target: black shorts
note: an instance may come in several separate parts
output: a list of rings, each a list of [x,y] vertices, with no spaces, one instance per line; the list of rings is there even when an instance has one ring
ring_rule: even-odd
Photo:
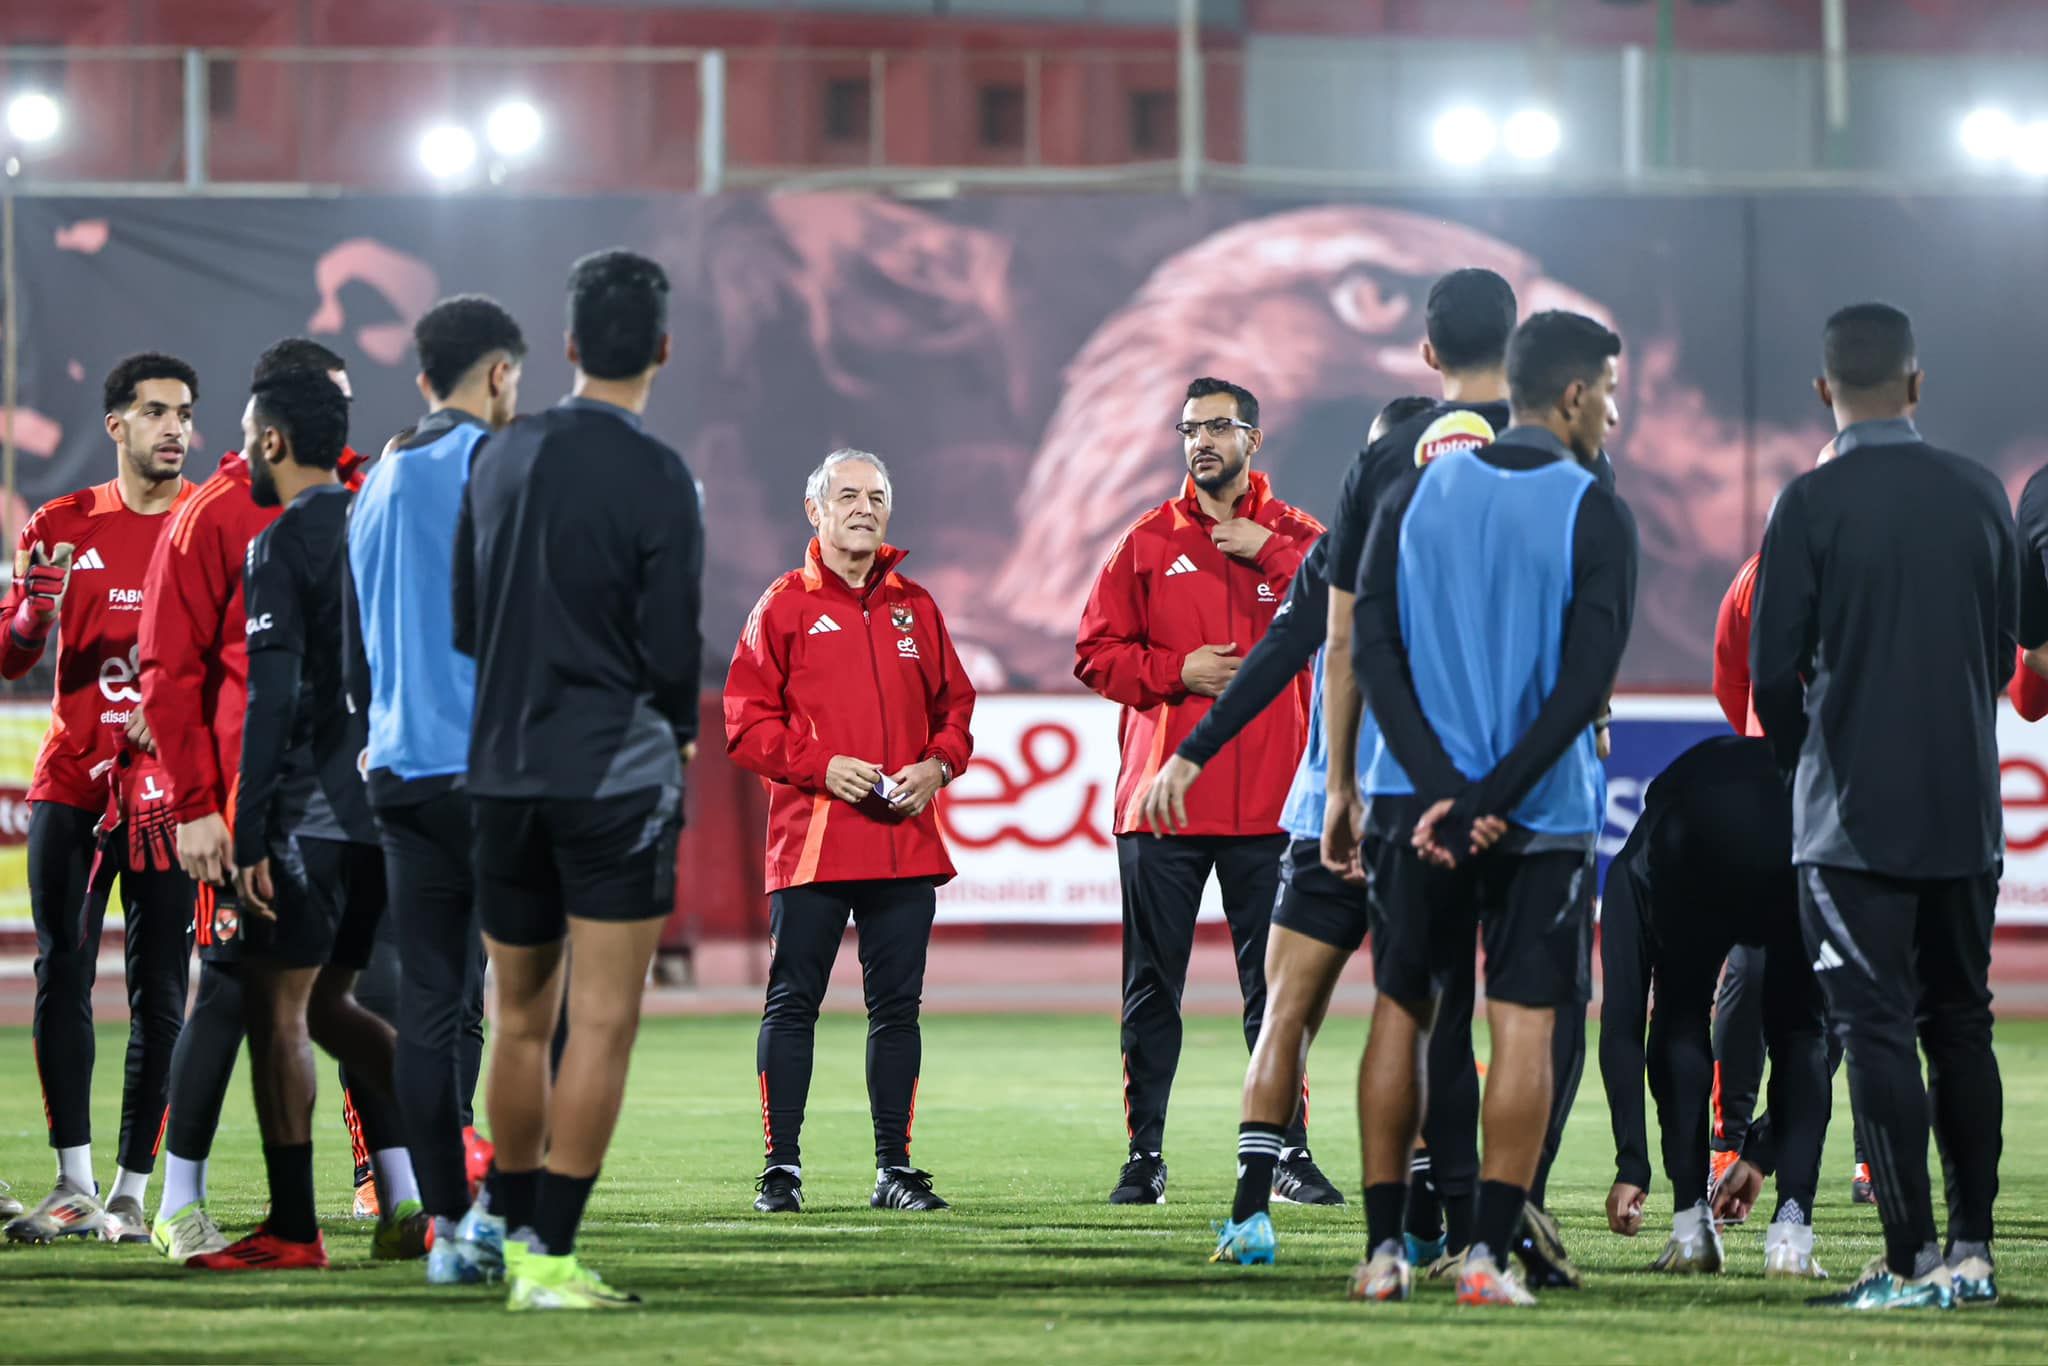
[[[1591,852],[1490,853],[1448,871],[1423,862],[1406,839],[1374,838],[1366,842],[1371,878],[1372,946],[1376,989],[1401,1002],[1418,1003],[1435,998],[1452,973],[1469,972],[1476,930],[1484,949],[1487,997],[1527,1007],[1562,1007],[1585,1001],[1589,990],[1593,917],[1587,889],[1594,875]]]
[[[368,964],[388,897],[381,846],[295,835],[272,848],[270,863],[274,892],[275,923],[241,912],[242,958],[290,968],[333,966],[359,971]]]
[[[1349,953],[1357,950],[1364,941],[1369,927],[1370,911],[1367,891],[1330,872],[1321,862],[1319,839],[1294,839],[1281,858],[1281,883],[1272,918],[1273,927],[1287,929]]]
[[[619,923],[666,917],[674,910],[676,845],[680,827],[680,795],[675,789],[658,788],[601,799],[507,799],[472,795],[474,863],[483,933],[505,945],[532,946],[558,942],[566,935],[568,917]]]

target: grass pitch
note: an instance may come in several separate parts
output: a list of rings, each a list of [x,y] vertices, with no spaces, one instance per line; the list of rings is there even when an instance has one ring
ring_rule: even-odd
[[[315,1139],[333,1271],[205,1277],[166,1266],[145,1248],[0,1246],[0,1361],[124,1360],[458,1362],[657,1360],[761,1362],[1309,1362],[1408,1352],[1427,1360],[1737,1362],[1919,1359],[2048,1360],[2048,1023],[1999,1025],[2007,1104],[1999,1248],[2003,1304],[1990,1310],[1855,1317],[1804,1310],[1806,1287],[1763,1280],[1760,1223],[1729,1233],[1732,1273],[1710,1280],[1669,1280],[1642,1272],[1662,1241],[1609,1236],[1600,1209],[1612,1175],[1604,1095],[1591,1064],[1552,1189],[1552,1204],[1592,1284],[1580,1294],[1552,1293],[1531,1312],[1459,1310],[1445,1286],[1423,1285],[1410,1305],[1367,1307],[1346,1303],[1343,1282],[1362,1245],[1352,1084],[1363,1024],[1333,1021],[1316,1055],[1313,1138],[1318,1158],[1355,1199],[1343,1210],[1279,1208],[1280,1264],[1270,1271],[1207,1266],[1211,1220],[1228,1213],[1243,1043],[1230,1020],[1191,1020],[1169,1130],[1170,1204],[1113,1211],[1105,1198],[1124,1153],[1114,1021],[1053,1015],[929,1019],[915,1153],[956,1209],[928,1217],[867,1209],[873,1176],[858,1019],[823,1020],[805,1147],[806,1213],[769,1219],[750,1210],[760,1145],[752,1018],[652,1020],[642,1034],[622,1125],[580,1245],[592,1266],[649,1301],[640,1313],[508,1316],[497,1291],[426,1290],[419,1264],[371,1264],[367,1226],[348,1220],[347,1146],[328,1069]],[[0,1171],[32,1205],[51,1175],[26,1029],[0,1032]],[[1880,1249],[1875,1215],[1848,1205],[1848,1110],[1839,1086],[1817,1225],[1821,1260],[1842,1279]],[[261,1216],[263,1171],[242,1068],[214,1157],[211,1207],[232,1235]],[[102,1031],[96,1114],[99,1177],[111,1182],[123,1035]],[[1669,1191],[1651,1194],[1659,1224],[1669,1219]]]

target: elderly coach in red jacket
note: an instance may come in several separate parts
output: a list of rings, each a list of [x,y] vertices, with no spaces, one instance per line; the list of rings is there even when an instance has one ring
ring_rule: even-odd
[[[893,501],[887,469],[873,454],[833,451],[809,478],[805,507],[815,531],[803,567],[778,578],[753,610],[735,653],[723,697],[728,753],[769,784],[767,889],[771,896],[771,974],[757,1052],[767,1156],[755,1208],[768,1213],[801,1209],[800,1132],[811,1075],[816,1017],[850,912],[857,928],[869,1021],[867,1076],[876,1145],[877,1174],[872,1206],[931,1211],[947,1206],[908,1157],[921,1057],[919,1006],[937,887],[955,874],[937,822],[934,796],[963,770],[973,749],[969,728],[975,697],[933,598],[897,570],[905,554],[885,541]]]
[[[1187,797],[1187,820],[1178,834],[1158,836],[1140,829],[1145,792],[1159,769],[1223,690],[1284,601],[1292,577],[1323,529],[1313,518],[1279,500],[1251,462],[1261,446],[1257,399],[1241,385],[1204,377],[1190,384],[1178,423],[1188,478],[1180,494],[1139,518],[1117,543],[1092,590],[1078,634],[1076,675],[1087,687],[1122,706],[1116,830],[1123,903],[1123,1056],[1130,1155],[1109,1198],[1115,1205],[1164,1203],[1167,1171],[1161,1154],[1167,1106],[1182,1040],[1180,1007],[1203,887],[1216,874],[1237,958],[1248,1046],[1259,1036],[1265,999],[1264,954],[1287,839],[1278,822],[1306,736],[1311,683],[1307,672],[1219,754]],[[1287,1198],[1314,1203],[1342,1202],[1309,1158],[1299,1118],[1283,1138],[1275,1185]]]

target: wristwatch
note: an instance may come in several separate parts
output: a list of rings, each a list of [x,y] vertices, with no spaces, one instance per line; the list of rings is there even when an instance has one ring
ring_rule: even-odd
[[[953,770],[947,760],[942,756],[934,755],[933,757],[938,764],[941,774],[941,788],[948,787],[955,777]]]

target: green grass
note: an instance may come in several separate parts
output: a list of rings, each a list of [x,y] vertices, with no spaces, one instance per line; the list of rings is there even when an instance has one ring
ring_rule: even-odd
[[[591,1264],[649,1301],[639,1314],[506,1316],[492,1291],[426,1291],[418,1265],[371,1265],[366,1227],[346,1220],[347,1148],[328,1071],[316,1140],[333,1271],[205,1279],[169,1268],[145,1250],[98,1245],[0,1249],[0,1360],[192,1359],[507,1362],[618,1359],[840,1363],[997,1362],[1322,1361],[1408,1347],[1453,1362],[1504,1348],[1510,1361],[1803,1361],[1953,1356],[2006,1360],[2048,1358],[2048,1174],[2048,1024],[2000,1026],[2007,1109],[2000,1253],[2005,1304],[1985,1311],[1852,1318],[1802,1309],[1804,1288],[1762,1280],[1759,1226],[1731,1233],[1732,1274],[1681,1282],[1642,1273],[1659,1242],[1609,1236],[1600,1209],[1612,1173],[1603,1091],[1589,1068],[1551,1200],[1592,1283],[1525,1312],[1459,1310],[1436,1284],[1407,1306],[1353,1306],[1341,1292],[1362,1240],[1359,1210],[1279,1209],[1280,1267],[1266,1272],[1206,1266],[1210,1220],[1228,1211],[1243,1051],[1233,1023],[1191,1021],[1170,1128],[1171,1205],[1114,1211],[1103,1201],[1123,1154],[1114,1022],[1068,1016],[931,1019],[915,1154],[958,1208],[936,1217],[873,1212],[860,1022],[841,1015],[823,1022],[806,1144],[806,1213],[769,1220],[749,1210],[760,1145],[751,1019],[659,1020],[643,1032],[622,1128],[592,1206],[582,1248]],[[0,1169],[32,1203],[50,1174],[26,1030],[0,1030]],[[1356,1195],[1357,1144],[1350,1083],[1363,1026],[1335,1021],[1318,1053],[1315,1141],[1320,1161]],[[1847,1111],[1839,1091],[1819,1215],[1819,1252],[1838,1277],[1852,1273],[1879,1248],[1875,1215],[1847,1204]],[[213,1207],[231,1231],[259,1217],[263,1180],[243,1069],[214,1159]],[[111,1175],[120,1039],[103,1031],[97,1124],[102,1181]],[[1668,1216],[1668,1190],[1652,1195],[1659,1224]]]

